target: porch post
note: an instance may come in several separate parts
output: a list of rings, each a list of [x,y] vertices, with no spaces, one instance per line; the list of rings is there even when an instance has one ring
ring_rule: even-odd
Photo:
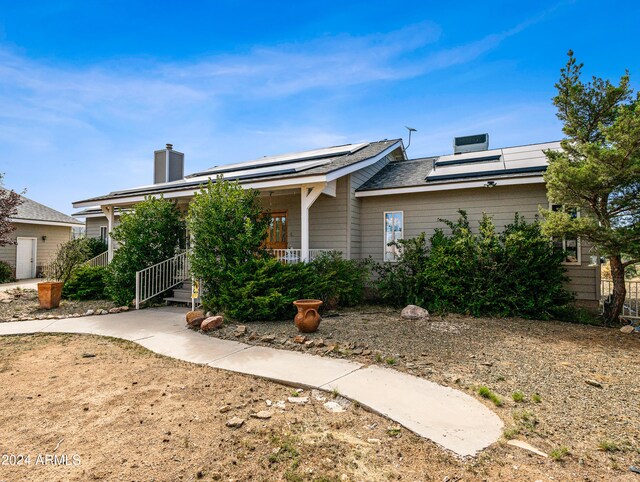
[[[114,226],[114,206],[100,206],[107,219],[108,224],[107,228],[108,232],[107,237],[107,241],[108,249],[107,253],[108,258],[108,262],[111,263],[113,256],[114,251],[113,242],[111,236],[111,232]]]
[[[301,189],[301,261],[305,262],[309,260],[309,209],[322,192],[325,187],[325,184],[317,184],[313,185],[304,185]]]

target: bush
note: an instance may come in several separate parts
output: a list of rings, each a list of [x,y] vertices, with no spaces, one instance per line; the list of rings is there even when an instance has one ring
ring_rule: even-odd
[[[437,230],[427,244],[424,234],[418,238],[398,242],[401,253],[398,263],[377,268],[379,278],[376,284],[379,296],[383,301],[394,305],[417,304],[438,312],[450,311],[471,314],[475,316],[488,315],[548,318],[562,311],[573,298],[564,288],[566,277],[562,261],[565,255],[554,250],[550,240],[542,234],[538,222],[528,223],[516,213],[515,221],[498,234],[490,217],[484,215],[477,234],[472,232],[465,212],[461,211],[457,222],[442,220],[452,231],[448,237],[441,229]]]
[[[334,251],[321,255],[308,264],[310,279],[306,280],[308,284],[306,290],[308,297],[323,300],[323,309],[333,309],[339,306],[352,306],[361,303],[364,297],[365,290],[370,279],[372,264],[371,259],[361,260],[346,260],[342,258],[341,253]]]
[[[106,299],[106,288],[107,268],[100,266],[91,266],[83,265],[76,269],[70,278],[63,286],[62,295],[65,299],[81,300]]]
[[[48,265],[44,275],[48,278],[65,283],[70,279],[73,273],[79,266],[90,258],[90,250],[85,238],[77,238],[64,243],[59,246],[55,255],[53,262]]]
[[[81,238],[88,248],[88,259],[91,259],[107,251],[108,247],[106,243],[103,240],[95,238],[90,238],[84,237],[86,238]]]
[[[10,265],[4,261],[0,261],[0,283],[4,283],[9,282],[13,280],[13,271]]]
[[[145,201],[135,205],[133,211],[122,213],[119,225],[114,228],[111,234],[112,239],[120,243],[120,247],[115,251],[113,259],[108,268],[107,285],[107,295],[119,305],[129,305],[135,296],[135,275],[137,271],[175,256],[181,244],[185,242],[185,225],[175,204],[163,198],[146,197]]]

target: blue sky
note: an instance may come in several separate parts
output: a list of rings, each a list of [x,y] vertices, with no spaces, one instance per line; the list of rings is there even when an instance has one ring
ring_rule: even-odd
[[[411,157],[449,153],[454,136],[489,132],[493,148],[559,139],[562,133],[550,100],[569,47],[586,66],[585,73],[617,80],[626,68],[631,71],[633,85],[637,85],[640,41],[637,32],[639,1],[495,2],[347,2],[119,1],[66,0],[27,2],[0,1],[0,172],[5,172],[5,186],[19,190],[26,188],[28,196],[69,214],[72,201],[152,182],[152,152],[170,142],[186,155],[186,171],[290,151],[362,141],[406,136],[405,124],[417,128],[409,152]]]

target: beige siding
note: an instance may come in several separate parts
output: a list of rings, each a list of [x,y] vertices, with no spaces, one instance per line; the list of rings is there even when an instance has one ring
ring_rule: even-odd
[[[310,248],[315,249],[326,249],[337,250],[342,252],[346,257],[347,253],[348,225],[347,221],[348,203],[349,199],[348,194],[348,176],[337,179],[336,193],[336,197],[332,197],[322,193],[310,209],[309,221],[310,225]]]
[[[457,209],[467,210],[472,226],[476,226],[484,211],[492,217],[499,230],[513,221],[516,212],[531,220],[539,213],[539,206],[548,207],[545,187],[541,184],[522,186],[500,186],[493,188],[463,189],[452,191],[379,196],[361,198],[361,257],[371,256],[377,261],[381,261],[384,247],[383,228],[383,212],[388,211],[396,211],[400,210],[404,212],[404,237],[409,238],[424,232],[429,236],[438,228],[444,227],[439,218],[454,220],[458,217]],[[597,268],[589,266],[589,247],[584,242],[581,248],[582,265],[578,266],[568,266],[568,273],[571,279],[569,287],[580,300],[597,300]]]
[[[95,218],[86,218],[86,237],[91,238],[100,239],[100,226],[108,226],[107,217],[97,217]]]
[[[15,223],[16,229],[11,235],[11,239],[15,240],[19,237],[31,237],[37,239],[36,272],[40,273],[42,267],[52,261],[59,245],[71,239],[71,227],[19,223]],[[6,262],[13,268],[15,274],[16,258],[16,245],[0,246],[0,260]],[[46,240],[41,239],[46,235]]]
[[[299,191],[292,193],[280,194],[275,190],[272,195],[267,194],[263,194],[262,201],[263,207],[272,212],[287,211],[287,222],[288,248],[300,249],[301,245],[301,236],[300,232],[301,220],[301,199]]]
[[[355,191],[374,175],[390,162],[390,156],[386,156],[376,163],[366,168],[354,172],[349,175],[350,192],[349,201],[348,223],[350,227],[349,230],[349,247],[348,258],[359,258],[361,255],[361,203],[360,199],[355,197]]]

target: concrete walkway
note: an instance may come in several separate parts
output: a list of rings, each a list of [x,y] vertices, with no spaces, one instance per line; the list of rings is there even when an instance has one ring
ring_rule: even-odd
[[[42,278],[34,278],[32,279],[25,279],[14,282],[0,284],[0,292],[10,290],[16,288],[37,290],[37,284],[45,280]]]
[[[11,335],[41,333],[77,333],[116,337],[135,342],[159,354],[190,362],[202,364],[221,369],[257,376],[291,385],[311,387],[329,391],[336,389],[343,395],[393,420],[419,435],[429,439],[460,456],[473,456],[500,438],[503,425],[499,417],[479,401],[460,391],[390,369],[373,365],[367,366],[351,361],[245,344],[206,336],[185,328],[184,309],[170,308],[157,308],[111,315],[55,320],[36,320],[20,322],[0,323],[0,335]]]

